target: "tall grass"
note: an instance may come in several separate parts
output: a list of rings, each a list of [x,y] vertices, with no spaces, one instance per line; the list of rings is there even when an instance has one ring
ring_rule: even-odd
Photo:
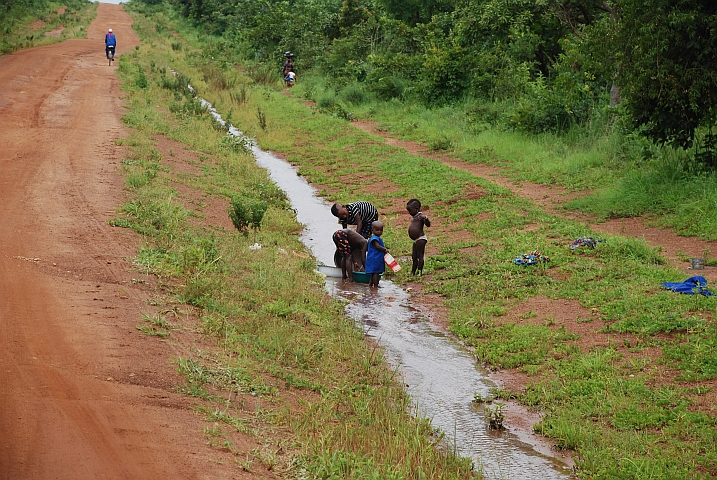
[[[673,228],[682,234],[696,236],[709,240],[717,240],[717,172],[695,171],[676,158],[678,153],[665,153],[665,157],[672,157],[672,161],[653,161],[648,168],[641,169],[637,168],[627,171],[611,187],[601,189],[593,195],[573,201],[570,206],[603,218],[628,217],[646,214],[659,215],[658,223]]]
[[[218,444],[240,464],[250,458],[270,469],[290,470],[301,477],[382,478],[472,478],[471,462],[435,446],[436,439],[427,421],[413,418],[407,411],[409,399],[379,350],[365,342],[362,332],[343,312],[343,305],[327,296],[313,259],[301,254],[304,249],[297,238],[301,228],[284,196],[244,148],[227,148],[223,133],[215,130],[209,117],[167,107],[187,100],[162,73],[171,68],[197,80],[197,88],[210,99],[228,98],[230,87],[199,73],[213,70],[197,64],[196,47],[191,42],[180,50],[171,49],[171,39],[159,36],[151,23],[135,10],[136,28],[145,43],[140,51],[122,57],[119,70],[129,103],[125,121],[134,130],[125,143],[131,151],[125,165],[132,196],[113,223],[144,235],[146,240],[135,261],[139,269],[153,273],[198,319],[197,326],[217,347],[199,350],[193,345],[178,345],[182,352],[176,366],[188,379],[182,390],[204,402],[199,410],[213,426],[207,431],[213,442],[223,434],[252,436],[266,447],[245,452],[228,443]],[[253,239],[232,229],[206,223],[201,205],[218,203],[225,212],[234,195],[261,200],[267,208]],[[197,158],[177,172],[165,156],[153,153],[152,138],[161,134],[196,153]],[[257,89],[258,95],[247,95],[241,104],[229,103],[241,128],[251,132],[263,131],[255,117],[258,106],[252,99],[268,100],[273,91]],[[154,316],[140,325],[147,334],[158,336],[173,333]],[[147,73],[148,87],[141,90],[133,80],[139,64]],[[264,135],[279,135],[270,127]],[[248,248],[254,242],[261,244],[261,249]]]
[[[71,0],[65,3],[47,2],[35,2],[30,9],[24,5],[15,5],[11,8],[2,8],[0,12],[0,56],[21,49],[56,43],[71,38],[84,38],[87,34],[87,27],[96,15],[97,4],[81,0]],[[48,36],[44,34],[54,30],[62,25],[63,30],[60,36]],[[34,22],[38,19],[42,21],[37,29],[33,29]],[[58,13],[63,6],[64,12]]]
[[[360,101],[343,100],[352,104],[352,116],[377,120],[382,129],[402,138],[422,143],[435,151],[449,151],[456,158],[469,163],[485,163],[503,168],[505,173],[514,179],[564,187],[572,191],[587,191],[580,201],[569,204],[570,208],[605,218],[648,215],[662,216],[660,223],[682,234],[699,236],[706,239],[717,239],[713,216],[715,199],[712,187],[715,172],[706,171],[691,159],[694,153],[659,147],[623,128],[618,111],[595,112],[590,123],[583,126],[574,125],[559,134],[547,133],[530,136],[506,129],[503,116],[513,107],[508,103],[474,100],[439,108],[431,108],[406,101],[370,101],[362,96]],[[324,81],[311,79],[295,88],[296,92],[323,103],[337,94]],[[338,94],[341,98],[358,92],[355,87],[347,87]]]
[[[546,417],[535,429],[555,439],[560,447],[577,449],[580,475],[593,478],[708,478],[715,467],[714,427],[717,419],[703,408],[697,413],[690,405],[705,401],[701,384],[683,383],[687,377],[708,382],[711,390],[717,377],[708,360],[713,351],[709,328],[715,311],[710,297],[677,295],[662,288],[660,282],[683,278],[684,273],[667,265],[659,250],[642,240],[613,235],[599,236],[585,224],[553,217],[536,206],[483,179],[426,158],[412,156],[329,115],[316,115],[302,103],[276,94],[263,103],[268,116],[289,115],[295,120],[283,126],[282,132],[256,132],[260,145],[287,153],[306,179],[323,186],[327,200],[365,199],[377,205],[385,218],[384,238],[396,257],[410,257],[411,243],[403,228],[396,228],[397,217],[406,214],[395,206],[400,199],[416,197],[429,206],[432,220],[451,226],[430,236],[439,251],[429,256],[423,276],[419,281],[402,272],[392,277],[396,282],[421,282],[424,291],[439,295],[447,309],[451,330],[472,348],[478,360],[496,368],[514,368],[528,375],[526,390],[497,391],[498,398],[512,398],[545,411]],[[441,137],[434,125],[446,126],[445,134],[458,151],[471,141],[481,162],[511,166],[503,156],[508,151],[537,177],[552,172],[557,180],[575,175],[574,185],[606,186],[600,172],[609,172],[614,183],[620,174],[617,154],[632,149],[608,137],[591,151],[583,132],[573,132],[566,138],[547,135],[530,141],[514,133],[489,130],[467,140],[449,126],[460,121],[457,111],[443,108],[440,118],[422,107],[409,107],[410,114],[396,113],[379,127],[404,137],[421,138],[422,124],[429,124],[432,136],[422,141],[440,143]],[[577,318],[563,319],[548,315],[515,319],[507,315],[516,307],[535,300],[567,304],[579,311]],[[552,261],[534,268],[515,265],[510,261],[521,253],[538,249]],[[586,325],[594,339],[604,335],[604,344],[582,348],[574,325]],[[590,235],[602,240],[594,250],[569,250],[571,240]],[[664,381],[663,354],[677,371],[678,384]],[[383,107],[372,105],[374,118],[382,118],[378,110],[401,107],[395,101]],[[600,160],[599,148],[616,154],[610,162]],[[578,158],[586,171],[574,170]],[[343,464],[357,461],[349,457],[341,457]],[[380,180],[381,189],[375,188],[373,180]],[[686,438],[685,431],[700,432]],[[573,160],[564,162],[560,152]],[[324,455],[327,462],[336,456]]]

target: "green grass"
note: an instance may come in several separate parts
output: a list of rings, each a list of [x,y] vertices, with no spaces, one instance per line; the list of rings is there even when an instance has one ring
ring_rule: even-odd
[[[557,440],[560,447],[577,449],[579,471],[588,478],[708,478],[717,468],[712,416],[690,410],[700,394],[693,383],[661,386],[659,371],[676,367],[678,383],[713,378],[711,328],[716,306],[710,297],[678,295],[663,289],[660,282],[684,278],[684,274],[667,265],[659,250],[640,239],[598,235],[584,224],[551,216],[528,202],[491,183],[435,161],[413,156],[367,135],[332,115],[318,115],[297,101],[268,90],[262,105],[271,120],[288,114],[293,120],[265,133],[253,127],[251,118],[238,116],[243,127],[257,136],[262,147],[283,152],[309,181],[323,185],[327,200],[365,199],[376,204],[383,213],[396,199],[416,197],[431,206],[430,214],[471,237],[457,242],[449,232],[431,241],[440,246],[438,255],[429,256],[422,281],[424,292],[440,294],[449,310],[452,331],[474,350],[478,360],[494,367],[513,367],[530,375],[526,392],[506,392],[526,404],[542,408],[547,414],[538,431]],[[502,317],[514,306],[535,297],[573,301],[592,312],[590,319],[575,319],[612,339],[608,346],[583,351],[576,344],[577,337],[549,318],[544,325],[502,324]],[[540,164],[555,165],[556,178],[571,177],[570,162],[562,162],[557,155],[539,155],[549,142],[530,141],[513,134],[502,136],[505,145],[490,144],[498,159],[492,163],[517,171],[499,159],[510,149],[511,154],[536,157],[533,172],[540,180]],[[392,227],[398,213],[388,212],[384,237],[394,256],[410,256],[410,242],[404,231]],[[592,185],[590,178],[603,179],[598,150],[583,154],[585,171],[572,187]],[[537,249],[553,260],[542,267],[527,268],[511,264],[514,256]],[[582,235],[603,239],[595,250],[569,250],[569,242]],[[390,179],[383,192],[366,188],[366,179]],[[638,355],[640,370],[624,360],[627,354]],[[410,280],[406,269],[392,278],[400,282]],[[639,354],[655,348],[662,352],[656,358]],[[465,191],[481,190],[480,198],[466,198]],[[569,145],[552,146],[571,153]],[[609,178],[618,178],[621,172],[612,170]],[[685,436],[691,430],[702,433]]]
[[[492,367],[514,367],[529,376],[525,391],[497,391],[499,398],[511,397],[546,412],[536,430],[577,451],[578,472],[585,478],[709,478],[717,472],[716,418],[692,407],[711,387],[706,382],[715,378],[714,300],[708,297],[679,295],[661,288],[661,282],[683,279],[684,274],[665,264],[660,252],[640,239],[598,235],[585,224],[551,216],[534,205],[485,180],[393,147],[356,129],[332,111],[321,113],[306,107],[303,95],[317,99],[325,87],[318,81],[297,84],[290,99],[279,92],[280,85],[259,85],[229,68],[222,73],[250,92],[241,99],[203,77],[201,64],[210,60],[186,26],[176,24],[189,43],[181,49],[170,48],[176,38],[137,18],[140,35],[153,46],[122,57],[119,70],[130,99],[125,122],[135,129],[125,143],[131,147],[126,166],[132,197],[114,223],[134,229],[148,238],[136,259],[137,267],[156,274],[179,300],[195,307],[202,331],[217,341],[217,351],[196,353],[177,362],[187,378],[186,392],[207,401],[207,418],[216,419],[212,389],[262,396],[266,409],[249,418],[232,408],[219,421],[238,430],[250,423],[264,435],[276,428],[286,429],[294,458],[311,476],[369,478],[466,478],[466,462],[437,452],[430,442],[430,425],[405,417],[408,400],[377,352],[370,350],[339,304],[327,298],[313,272],[313,262],[280,252],[303,249],[296,237],[301,230],[281,195],[243,150],[223,147],[222,137],[204,113],[190,109],[169,110],[168,105],[185,101],[186,95],[168,83],[167,68],[181,71],[218,110],[267,149],[283,152],[309,181],[323,186],[327,200],[366,199],[387,213],[385,239],[395,257],[410,256],[411,243],[403,229],[393,228],[403,211],[391,211],[395,199],[418,197],[431,208],[431,217],[450,227],[431,239],[439,252],[428,257],[422,281],[424,292],[441,295],[447,308],[452,331],[474,350],[478,360]],[[467,135],[470,125],[458,109],[428,110],[392,102],[383,104],[352,102],[354,115],[370,114],[390,131],[463,158],[505,167],[513,176],[577,189],[594,188],[616,206],[631,208],[620,191],[642,186],[634,199],[641,210],[663,215],[657,221],[677,225],[680,188],[654,188],[658,182],[699,192],[691,208],[705,213],[711,175],[683,176],[678,156],[659,151],[653,161],[641,165],[637,146],[608,135],[593,143],[579,131],[565,137],[528,138],[487,128]],[[177,192],[177,183],[228,203],[234,193],[261,198],[269,204],[256,240],[266,247],[248,254],[251,240],[238,232],[203,228],[194,222],[203,212]],[[574,319],[606,338],[603,344],[583,350],[558,320],[527,315],[515,322],[504,322],[511,308],[537,297],[580,304],[590,317]],[[153,151],[151,138],[160,134],[189,146],[201,159],[191,164],[202,173],[190,176],[150,166],[163,163]],[[552,260],[539,267],[521,267],[510,262],[516,255],[538,249]],[[279,461],[273,451],[235,452],[239,462],[270,464]],[[281,404],[283,391],[303,391],[308,398],[299,412]],[[595,250],[569,250],[569,242],[584,235],[603,239]],[[617,216],[597,200],[579,206],[601,216]],[[149,81],[146,90],[136,85],[137,65],[141,65]],[[367,180],[384,179],[383,190],[367,189]],[[673,382],[663,382],[662,371],[676,371]],[[409,282],[408,268],[390,278]],[[259,107],[266,117],[263,127],[256,113]],[[681,231],[698,227],[687,221]],[[688,189],[702,181],[702,191]]]
[[[0,55],[27,48],[56,43],[72,38],[86,38],[88,25],[95,18],[98,4],[80,0],[71,0],[67,2],[39,2],[30,10],[17,7],[11,10],[0,13]],[[61,26],[65,28],[59,36],[46,36],[45,33],[50,32]],[[65,7],[64,12],[58,13],[62,7]]]
[[[717,239],[717,172],[704,171],[692,162],[685,151],[657,147],[633,135],[625,135],[617,116],[606,113],[587,126],[573,128],[563,135],[547,134],[530,136],[497,128],[490,118],[500,115],[501,107],[490,103],[472,102],[436,109],[394,100],[389,102],[367,101],[351,103],[351,117],[373,119],[379,123],[381,129],[397,137],[422,143],[430,150],[447,153],[467,163],[482,163],[501,167],[512,179],[561,186],[571,191],[586,191],[585,195],[568,204],[569,208],[604,218],[658,215],[660,225],[674,229],[679,234],[696,236],[711,240]],[[334,98],[335,92],[323,82],[310,76],[308,80],[295,87],[294,92],[320,102]]]
[[[272,105],[273,87],[260,86],[233,70],[219,67],[193,46],[196,40],[190,35],[181,49],[173,48],[178,39],[169,33],[170,21],[159,13],[149,21],[134,11],[135,27],[144,42],[142,48],[121,57],[118,69],[129,105],[123,121],[133,129],[123,143],[129,150],[124,162],[129,198],[112,223],[144,235],[145,241],[134,261],[141,272],[154,274],[166,295],[162,309],[180,303],[197,319],[195,328],[215,345],[209,349],[187,345],[175,363],[187,380],[181,390],[197,399],[197,410],[220,429],[211,431],[210,444],[232,456],[244,470],[258,466],[283,472],[290,468],[313,478],[337,471],[344,478],[472,478],[470,462],[434,445],[437,440],[428,422],[408,415],[409,398],[378,350],[365,342],[361,330],[344,314],[343,305],[327,296],[313,259],[289,254],[306,250],[297,238],[301,228],[283,194],[243,148],[227,148],[225,136],[203,111],[192,108],[169,108],[173,105],[189,105],[187,92],[169,75],[169,68],[181,72],[204,97],[213,102],[244,131],[275,135],[278,118],[269,115],[264,130],[256,116],[257,108]],[[261,200],[267,207],[253,236],[246,236],[232,227],[210,226],[203,221],[206,206],[215,205],[225,213],[234,196]],[[177,170],[153,145],[160,134],[196,153],[186,164],[191,173]],[[252,436],[265,447],[242,452],[230,441],[229,432]],[[173,332],[156,315],[137,326],[150,335]],[[233,93],[243,85],[247,92],[239,103]],[[146,85],[137,82],[139,68],[146,77]],[[259,251],[248,248],[254,241],[264,246]],[[255,409],[243,408],[249,402]]]

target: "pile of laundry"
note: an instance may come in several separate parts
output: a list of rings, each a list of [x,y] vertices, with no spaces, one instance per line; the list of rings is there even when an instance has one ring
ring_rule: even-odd
[[[534,265],[540,262],[550,262],[550,258],[542,255],[539,251],[533,251],[527,254],[522,254],[518,257],[513,260],[513,263],[520,265]]]
[[[593,249],[596,247],[598,242],[602,242],[604,240],[597,240],[592,237],[581,237],[576,240],[570,244],[570,249],[573,250],[584,246]]]

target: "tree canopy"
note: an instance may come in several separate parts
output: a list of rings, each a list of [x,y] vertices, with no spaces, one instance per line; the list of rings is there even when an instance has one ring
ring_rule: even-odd
[[[710,125],[714,122],[717,81],[717,2],[710,0],[657,0],[650,2],[648,9],[646,2],[638,0],[622,0],[619,10],[618,42],[621,47],[618,81],[622,88],[622,96],[636,124],[643,127],[646,134],[656,141],[683,146],[691,146],[697,128],[701,125]]]

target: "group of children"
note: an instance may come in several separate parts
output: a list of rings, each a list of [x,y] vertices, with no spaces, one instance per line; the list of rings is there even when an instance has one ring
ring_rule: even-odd
[[[371,276],[368,287],[378,288],[380,276],[385,270],[385,263],[384,256],[390,251],[386,247],[381,237],[384,229],[383,223],[378,220],[378,211],[373,205],[367,202],[355,202],[350,204],[343,205],[336,203],[331,208],[332,214],[337,217],[344,228],[335,232],[332,238],[336,246],[334,257],[335,266],[342,268],[342,277],[346,280],[353,280],[353,271],[363,271]],[[407,202],[406,209],[412,218],[408,230],[409,237],[413,240],[412,259],[412,275],[421,274],[424,266],[425,249],[428,239],[424,231],[424,227],[430,227],[430,220],[421,210],[421,202],[414,198]],[[356,230],[347,228],[348,224],[356,226]]]

